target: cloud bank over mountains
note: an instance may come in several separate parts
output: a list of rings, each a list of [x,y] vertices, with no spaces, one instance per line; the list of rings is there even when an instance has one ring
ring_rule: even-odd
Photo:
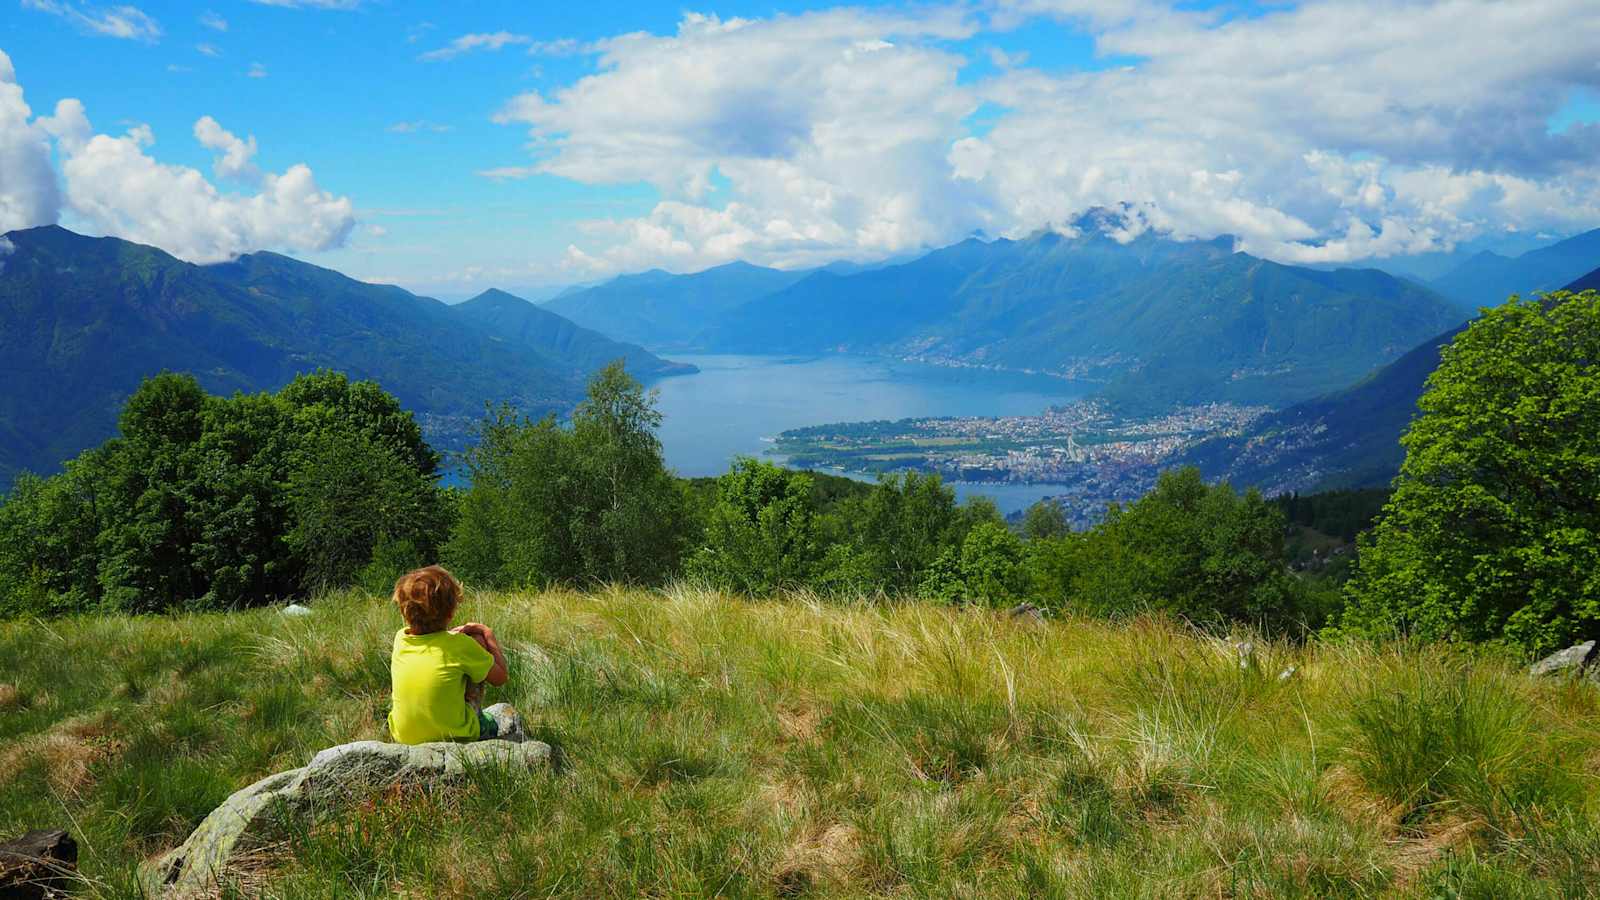
[[[1600,125],[1582,122],[1553,134],[1548,123],[1576,91],[1600,89],[1600,10],[1589,0],[1506,3],[1489,0],[1320,0],[1229,19],[1140,0],[1003,0],[993,9],[918,10],[915,15],[844,9],[753,20],[686,14],[675,35],[627,34],[594,44],[598,72],[552,92],[523,92],[507,101],[497,120],[528,126],[535,162],[485,172],[498,178],[547,173],[594,184],[651,183],[664,197],[647,216],[590,223],[588,239],[568,249],[571,263],[596,272],[659,266],[693,268],[737,258],[788,265],[889,253],[956,240],[975,230],[1012,235],[1067,221],[1087,207],[1132,202],[1148,226],[1196,237],[1236,233],[1244,250],[1289,262],[1341,262],[1434,250],[1497,231],[1567,231],[1600,222]],[[1053,72],[1016,61],[967,78],[979,55],[954,48],[1044,16],[1087,32],[1104,68]]]
[[[9,57],[0,50],[0,232],[57,222],[67,213],[86,229],[160,247],[183,259],[200,263],[224,261],[258,249],[323,250],[342,245],[356,223],[353,202],[320,189],[309,166],[296,164],[280,174],[261,171],[252,160],[257,150],[255,138],[240,139],[207,115],[194,125],[195,140],[216,153],[214,174],[244,189],[246,193],[223,192],[196,169],[161,163],[146,152],[156,140],[148,126],[136,125],[119,137],[94,133],[81,101],[69,98],[58,101],[53,115],[33,117]],[[52,165],[52,145],[59,158],[60,176]]]
[[[511,140],[526,134],[527,155],[510,149],[473,156],[476,174],[496,179],[555,178],[595,186],[599,201],[652,187],[649,211],[558,224],[558,234],[508,260],[465,243],[444,264],[519,271],[534,280],[567,281],[656,267],[687,271],[738,259],[787,267],[881,258],[951,243],[974,233],[1015,236],[1070,222],[1089,207],[1130,204],[1130,232],[1152,227],[1184,238],[1236,234],[1242,250],[1291,263],[1340,263],[1450,249],[1456,243],[1513,232],[1557,235],[1600,225],[1600,122],[1600,12],[1595,0],[1243,0],[1206,11],[1153,0],[983,0],[949,4],[830,8],[750,19],[688,11],[669,33],[634,31],[578,41],[508,20],[412,47],[432,26],[413,26],[393,65],[425,66],[433,81],[517,55],[516,76],[459,89],[462,108],[492,109]],[[0,51],[0,230],[57,221],[158,245],[184,258],[207,262],[262,248],[315,251],[345,246],[356,222],[353,201],[321,187],[306,164],[265,172],[254,137],[202,115],[192,137],[213,154],[212,172],[160,162],[151,129],[136,125],[120,136],[95,133],[79,100],[60,100],[50,114],[33,115],[9,58]],[[157,42],[161,25],[133,7],[52,0],[23,0],[89,35]],[[450,132],[453,109],[414,109],[388,128],[396,134]],[[1092,41],[1093,57],[1065,64],[1051,55],[1051,42]],[[561,59],[564,79],[528,90],[546,76],[526,58]],[[256,0],[271,5],[350,9],[359,0]],[[200,27],[220,35],[229,23],[203,15]]]

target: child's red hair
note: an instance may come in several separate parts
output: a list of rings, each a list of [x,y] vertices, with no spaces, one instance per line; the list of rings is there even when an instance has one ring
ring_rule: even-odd
[[[412,571],[400,577],[395,584],[393,599],[412,634],[426,634],[442,630],[449,624],[462,597],[461,583],[444,568],[434,565]]]

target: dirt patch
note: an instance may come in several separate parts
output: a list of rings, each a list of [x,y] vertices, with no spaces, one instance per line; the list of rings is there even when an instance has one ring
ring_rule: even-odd
[[[95,762],[107,755],[107,748],[103,745],[58,732],[31,736],[16,744],[0,756],[0,781],[10,781],[35,761],[42,761],[46,782],[58,793],[76,797],[91,781],[90,769]]]
[[[1321,779],[1324,795],[1330,803],[1347,813],[1352,819],[1379,822],[1383,823],[1386,829],[1395,829],[1405,806],[1395,804],[1375,794],[1357,774],[1339,765],[1333,765],[1326,769]]]
[[[18,690],[14,685],[7,683],[0,683],[0,709],[10,709],[20,704],[20,696]]]
[[[92,782],[91,768],[95,763],[120,753],[121,744],[111,739],[107,713],[100,713],[71,718],[58,723],[48,732],[24,737],[0,753],[0,781],[9,781],[36,761],[42,761],[46,782],[58,793],[77,798]]]

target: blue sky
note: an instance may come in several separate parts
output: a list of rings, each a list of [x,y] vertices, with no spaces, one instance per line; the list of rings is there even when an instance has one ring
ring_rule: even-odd
[[[530,289],[655,266],[686,271],[736,258],[786,266],[887,256],[956,239],[977,229],[1001,235],[1052,226],[1095,203],[1133,202],[1144,226],[1200,237],[1234,232],[1251,251],[1292,261],[1341,262],[1435,250],[1505,232],[1561,234],[1600,224],[1600,91],[1600,12],[1590,3],[1524,0],[1516,17],[1497,22],[1494,3],[1339,0],[1307,4],[1171,4],[1132,0],[1007,0],[962,4],[425,4],[388,0],[99,4],[50,0],[1,0],[0,48],[11,60],[13,147],[0,146],[0,226],[56,221],[85,231],[123,234],[201,262],[255,249],[281,249],[352,274],[455,297],[495,284]],[[37,182],[38,147],[47,147],[55,185]],[[208,116],[225,136],[202,146],[195,125]],[[241,164],[224,173],[216,160],[236,140]]]

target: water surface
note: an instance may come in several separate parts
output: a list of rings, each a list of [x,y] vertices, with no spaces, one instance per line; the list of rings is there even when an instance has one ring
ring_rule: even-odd
[[[670,358],[699,366],[700,373],[663,379],[655,385],[664,422],[659,433],[668,465],[685,477],[720,475],[737,455],[757,456],[781,462],[781,458],[765,455],[772,437],[785,429],[838,422],[937,416],[1037,414],[1052,405],[1082,396],[1082,388],[1059,379],[970,369],[958,369],[861,356],[835,355],[812,357],[671,354]],[[1060,485],[956,484],[958,495],[988,495],[1006,512],[1024,508],[1040,497],[1059,492]]]

